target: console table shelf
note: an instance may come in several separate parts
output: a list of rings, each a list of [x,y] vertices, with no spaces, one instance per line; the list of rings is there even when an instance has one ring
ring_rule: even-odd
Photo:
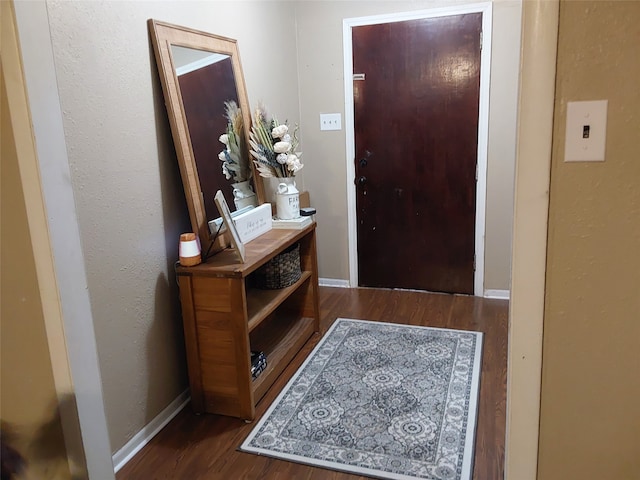
[[[315,332],[314,319],[305,317],[298,319],[289,318],[284,320],[279,318],[273,322],[279,325],[270,326],[269,331],[265,337],[256,339],[254,348],[265,352],[268,361],[266,370],[252,382],[254,396],[258,399],[262,397],[280,374],[306,342],[309,337]]]
[[[299,288],[303,282],[307,281],[312,275],[312,271],[303,271],[300,279],[294,284],[288,287],[276,290],[255,289],[247,289],[248,319],[248,328],[250,332],[257,326],[287,298]]]
[[[319,314],[315,222],[302,230],[271,230],[245,245],[246,261],[241,264],[233,250],[224,250],[205,263],[192,267],[178,267],[177,272],[180,289],[193,411],[223,414],[251,420],[255,417],[255,405],[310,337],[319,330]],[[291,286],[275,290],[264,290],[253,287],[252,274],[262,265],[295,243],[300,243],[301,278]],[[250,372],[250,353],[253,349],[263,351],[267,358],[267,368],[253,381]]]

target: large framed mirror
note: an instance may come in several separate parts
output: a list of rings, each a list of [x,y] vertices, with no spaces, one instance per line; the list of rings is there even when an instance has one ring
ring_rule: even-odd
[[[256,173],[249,157],[248,140],[251,114],[236,40],[151,19],[148,23],[180,169],[193,230],[199,235],[204,253],[214,239],[209,224],[214,219],[220,216],[213,198],[218,190],[222,191],[229,206],[241,207],[243,203],[234,202],[233,178],[228,178],[228,172],[223,172],[223,161],[218,157],[225,147],[218,138],[228,130],[227,105],[234,101],[242,114],[242,136],[238,140],[246,146],[241,149],[249,168],[251,182],[257,204],[262,204],[265,200],[263,185]]]

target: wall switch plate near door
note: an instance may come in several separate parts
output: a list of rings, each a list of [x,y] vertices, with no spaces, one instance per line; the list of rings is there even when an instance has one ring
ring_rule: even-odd
[[[341,113],[331,113],[329,114],[320,114],[320,130],[341,130]]]
[[[578,161],[605,161],[607,113],[608,100],[604,100],[593,101],[567,102],[567,114],[565,144],[565,162]]]

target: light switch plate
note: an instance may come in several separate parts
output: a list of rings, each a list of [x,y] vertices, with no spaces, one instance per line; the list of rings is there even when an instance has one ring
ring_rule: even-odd
[[[341,130],[341,113],[331,113],[329,114],[320,114],[320,130]]]
[[[604,100],[593,101],[567,102],[567,113],[565,143],[565,162],[582,161],[605,161],[607,113],[608,100]]]

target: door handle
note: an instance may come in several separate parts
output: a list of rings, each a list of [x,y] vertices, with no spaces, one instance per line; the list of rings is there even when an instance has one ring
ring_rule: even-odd
[[[366,167],[368,163],[368,159],[373,156],[372,152],[368,151],[370,150],[365,150],[363,157],[359,160],[359,163],[360,167]]]

